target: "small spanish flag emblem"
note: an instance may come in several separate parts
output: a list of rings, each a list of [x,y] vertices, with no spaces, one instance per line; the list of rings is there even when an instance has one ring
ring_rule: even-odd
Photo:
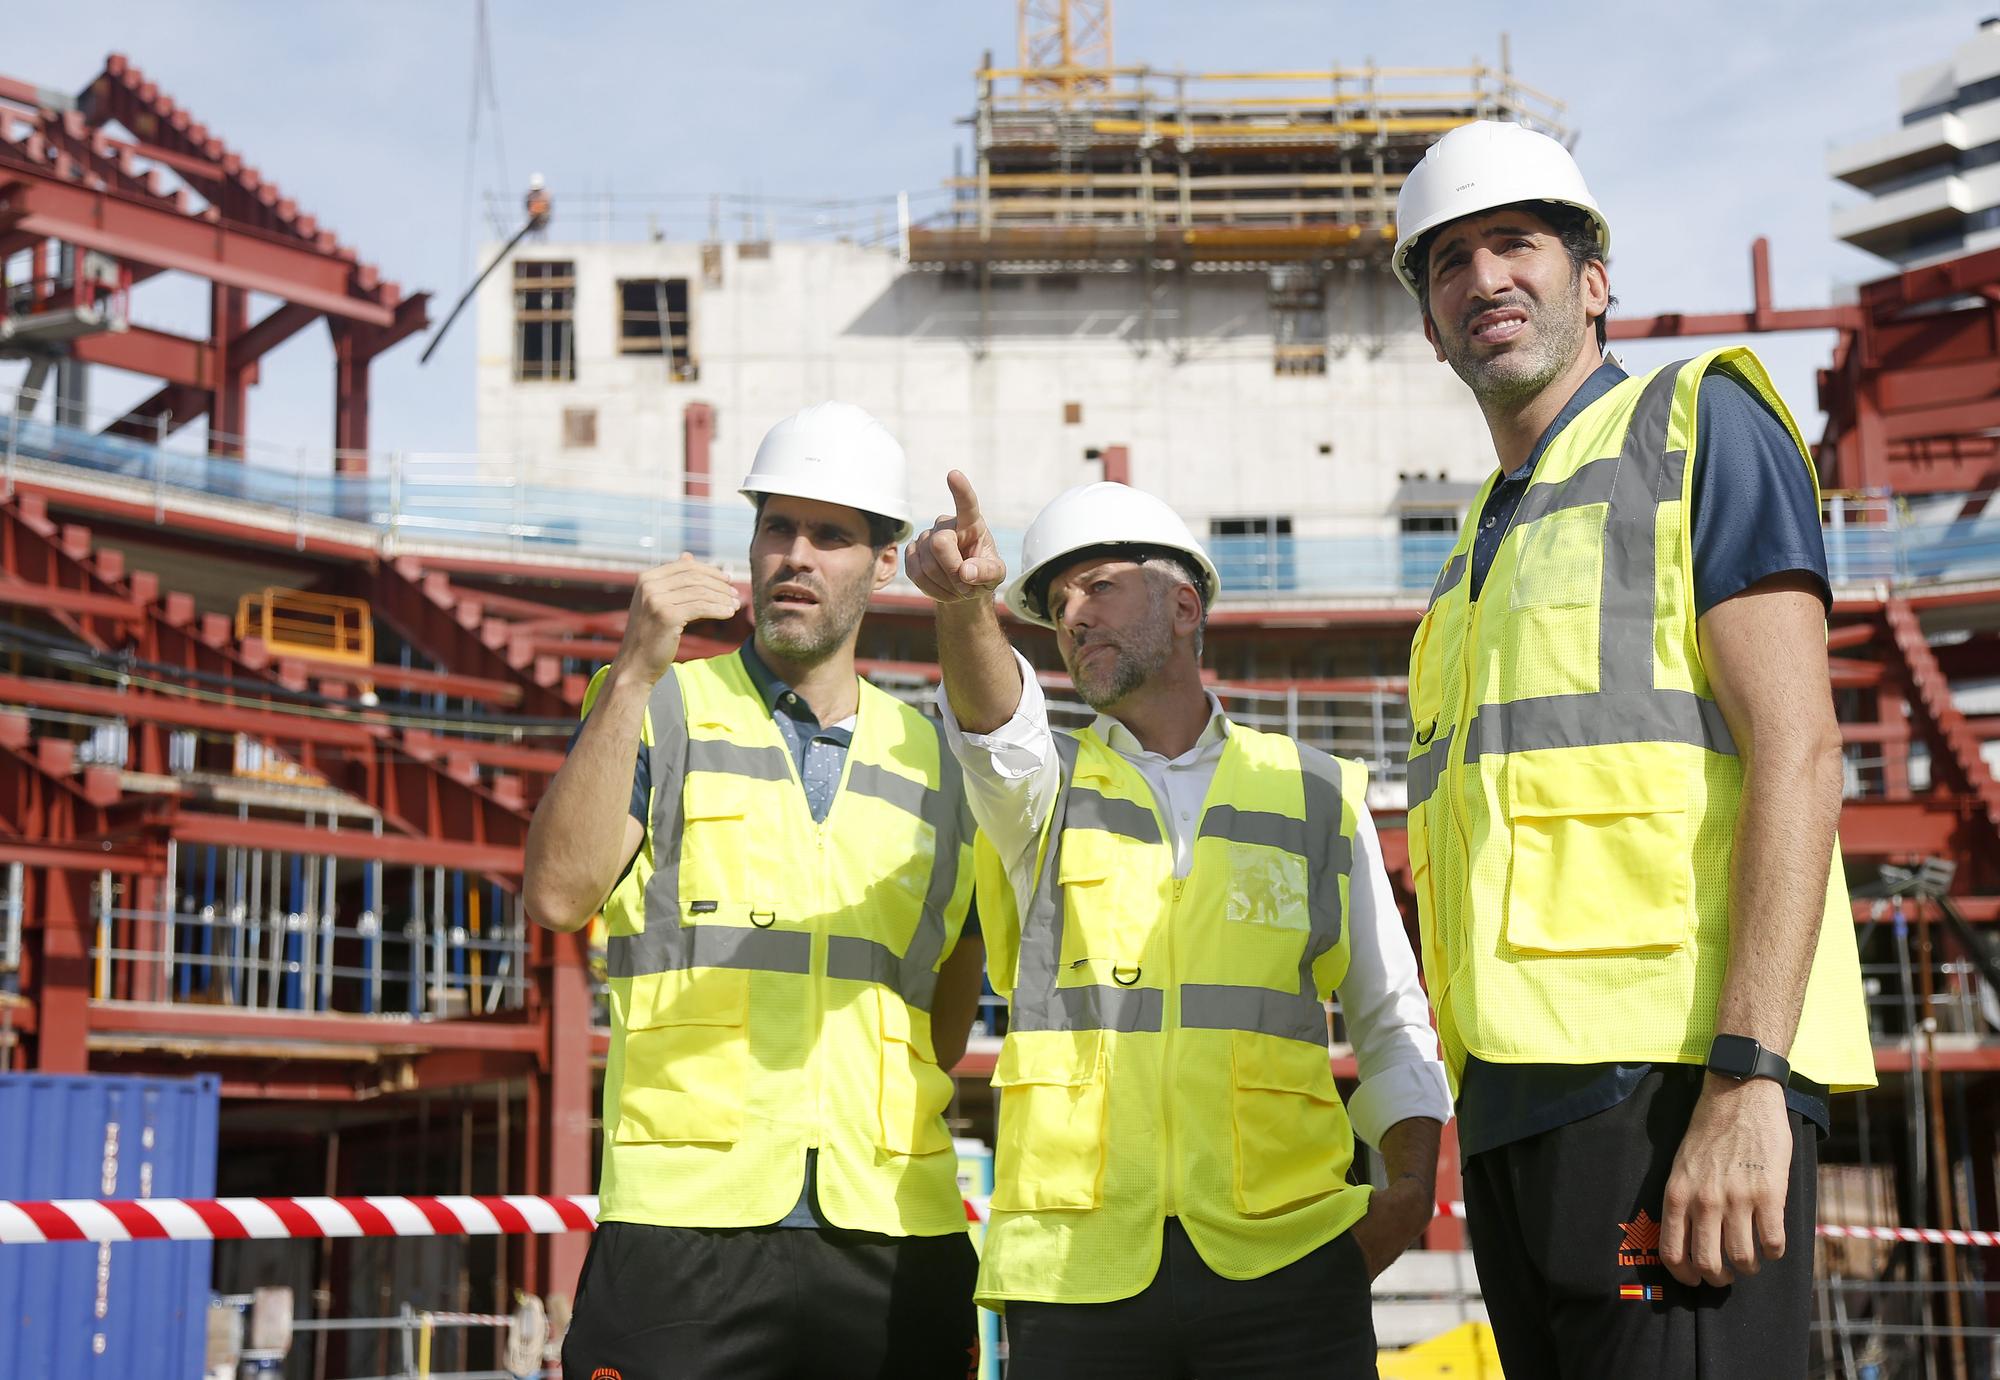
[[[1621,1285],[1619,1289],[1619,1298],[1623,1300],[1648,1301],[1663,1301],[1665,1296],[1664,1286],[1655,1285]]]

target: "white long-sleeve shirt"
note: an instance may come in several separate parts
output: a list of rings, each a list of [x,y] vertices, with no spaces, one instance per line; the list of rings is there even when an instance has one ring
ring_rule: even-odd
[[[1359,1086],[1345,1104],[1355,1133],[1373,1146],[1394,1123],[1413,1116],[1448,1121],[1453,1107],[1415,960],[1391,891],[1373,819],[1364,806],[1357,821],[1348,911],[1350,954],[1348,970],[1337,990],[1357,1064]],[[1044,697],[1031,667],[1016,653],[1024,688],[1014,716],[992,734],[967,734],[959,726],[941,686],[937,694],[949,744],[964,770],[966,787],[975,820],[1005,863],[1019,913],[1027,915],[1033,894],[1039,837],[1060,789],[1061,769]],[[1146,751],[1124,725],[1101,713],[1093,725],[1103,741],[1138,770],[1153,792],[1174,850],[1176,877],[1188,875],[1201,810],[1231,727],[1216,697],[1209,695],[1211,718],[1195,745],[1177,758]]]

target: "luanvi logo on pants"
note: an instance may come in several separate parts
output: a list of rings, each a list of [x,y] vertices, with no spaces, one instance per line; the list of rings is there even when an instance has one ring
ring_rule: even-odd
[[[1618,1262],[1621,1267],[1661,1266],[1658,1250],[1660,1225],[1643,1207],[1632,1221],[1619,1224],[1625,1234],[1618,1253]]]
[[[591,1372],[590,1380],[623,1380],[621,1371],[614,1367],[598,1367]]]

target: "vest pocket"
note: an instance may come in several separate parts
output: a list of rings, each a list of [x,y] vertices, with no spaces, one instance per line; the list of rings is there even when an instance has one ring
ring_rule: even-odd
[[[1065,967],[1090,959],[1093,970],[1108,974],[1113,967],[1130,967],[1141,964],[1150,930],[1140,917],[1150,917],[1152,909],[1133,901],[1132,891],[1136,883],[1124,875],[1142,862],[1149,845],[1123,841],[1096,830],[1075,830],[1064,835],[1057,878],[1063,893],[1065,916],[1061,961]]]
[[[634,977],[627,1003],[623,1074],[614,1142],[733,1144],[741,1134],[748,1056],[747,1022],[750,974],[739,970],[700,968]]]
[[[1010,1033],[1001,1052],[991,1083],[1001,1089],[993,1208],[1006,1211],[1094,1210],[1101,1204],[1108,1129],[1108,1098],[1100,1031],[1034,1031]]]
[[[1232,1032],[1232,1116],[1235,1152],[1234,1198],[1237,1209],[1247,1216],[1267,1216],[1321,1197],[1339,1188],[1344,1180],[1338,1159],[1343,1146],[1352,1147],[1331,1074],[1328,1052],[1323,1046],[1247,1031]]]
[[[1519,552],[1508,588],[1508,608],[1516,612],[1547,607],[1594,607],[1600,596],[1605,547],[1606,510],[1598,504],[1555,511],[1533,522],[1520,536]]]
[[[1691,860],[1684,763],[1661,744],[1637,744],[1624,747],[1558,750],[1553,755],[1519,754],[1509,762],[1512,864],[1506,895],[1505,938],[1511,948],[1531,954],[1566,955],[1676,949],[1688,943],[1693,924]]]
[[[683,817],[680,863],[680,894],[687,902],[742,903],[753,901],[763,894],[758,884],[776,874],[764,870],[760,834],[748,826],[756,784],[743,778],[716,772],[689,772],[683,784]]]
[[[894,1155],[927,1155],[950,1149],[952,1142],[942,1114],[951,1097],[950,1076],[939,1069],[928,1042],[914,1030],[910,1009],[901,999],[877,988],[875,992],[879,1031],[878,1144]]]

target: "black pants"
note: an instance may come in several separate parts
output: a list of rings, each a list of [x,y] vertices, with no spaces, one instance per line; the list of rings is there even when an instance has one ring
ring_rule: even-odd
[[[896,1238],[826,1229],[780,1228],[717,1230],[606,1223],[593,1235],[563,1351],[564,1380],[949,1380],[966,1380],[976,1361],[974,1286],[978,1260],[968,1235]]]
[[[1543,1380],[1789,1380],[1806,1375],[1810,1333],[1817,1178],[1817,1128],[1792,1111],[1793,1147],[1785,1218],[1786,1254],[1726,1288],[1681,1286],[1658,1262],[1657,1243],[1666,1182],[1701,1087],[1703,1071],[1693,1066],[1657,1067],[1626,1102],[1568,1125],[1468,1158],[1464,1170],[1464,1194],[1477,1271],[1506,1374]]]
[[[1161,1265],[1153,1281],[1135,1297],[1102,1304],[1008,1303],[1005,1315],[1009,1348],[1008,1380],[1273,1380],[1280,1377],[1309,1376],[1317,1380],[1374,1380],[1377,1374],[1369,1276],[1360,1248],[1345,1234],[1294,1263],[1261,1278],[1234,1281],[1215,1274],[1201,1259],[1176,1218],[1166,1220]]]

